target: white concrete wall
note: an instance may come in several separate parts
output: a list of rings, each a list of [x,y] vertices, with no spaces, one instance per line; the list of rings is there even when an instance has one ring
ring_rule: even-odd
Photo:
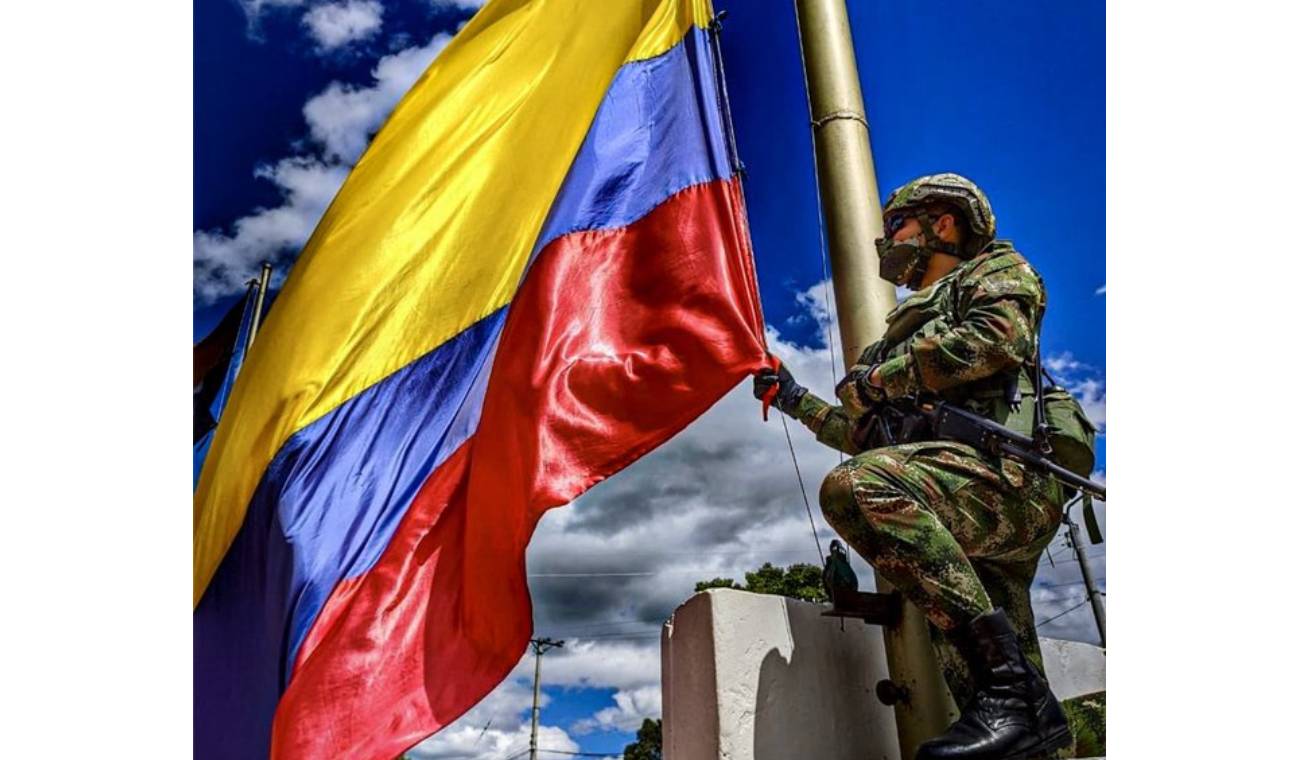
[[[831,760],[898,760],[899,754],[892,712],[874,697],[874,684],[887,676],[882,638],[879,629],[854,620],[841,621],[821,616],[822,607],[781,597],[714,588],[696,595],[676,610],[664,630],[662,652],[665,760],[791,760],[798,757]]]
[[[662,663],[665,760],[791,760],[798,757],[826,760],[899,760],[893,712],[874,696],[875,684],[888,676],[880,628],[857,621],[822,617],[823,607],[781,597],[715,588],[695,595],[673,613],[662,634]],[[1104,688],[1104,652],[1083,643],[1043,640],[1048,676],[1061,699]]]
[[[1077,642],[1042,638],[1040,640],[1048,679],[1054,694],[1062,700],[1105,689],[1105,651],[1095,646]]]

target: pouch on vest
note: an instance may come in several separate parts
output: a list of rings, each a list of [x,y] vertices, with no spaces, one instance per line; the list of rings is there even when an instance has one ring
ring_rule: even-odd
[[[1083,477],[1090,477],[1095,462],[1094,445],[1096,429],[1076,399],[1066,390],[1058,386],[1044,387],[1045,410],[1050,442],[1052,449],[1051,459],[1063,467]]]

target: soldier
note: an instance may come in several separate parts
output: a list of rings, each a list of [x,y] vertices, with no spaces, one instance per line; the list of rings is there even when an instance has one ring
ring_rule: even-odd
[[[1038,469],[1010,457],[997,457],[962,443],[935,439],[916,406],[939,399],[995,420],[1027,436],[1034,432],[1038,331],[1047,301],[1041,278],[1008,241],[995,240],[995,218],[985,194],[968,179],[951,173],[921,177],[894,191],[883,210],[885,238],[876,242],[882,278],[916,291],[888,315],[885,336],[867,348],[835,389],[841,404],[834,407],[800,386],[786,369],[761,371],[753,380],[756,398],[777,385],[776,406],[811,429],[820,441],[853,456],[826,476],[819,495],[825,518],[878,572],[927,615],[944,675],[963,713],[947,731],[919,747],[918,760],[1025,758],[1067,746],[1072,740],[1066,717],[1046,682],[1028,592],[1040,555],[1056,534],[1070,490]],[[1054,448],[1075,454],[1073,461],[1058,462],[1086,476],[1092,467],[1092,429],[1081,409],[1061,388],[1045,391]]]

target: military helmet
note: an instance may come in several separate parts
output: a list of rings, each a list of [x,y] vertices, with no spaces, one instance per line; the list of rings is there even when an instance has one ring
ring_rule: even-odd
[[[944,203],[955,207],[966,220],[971,234],[964,244],[966,257],[973,257],[995,238],[996,230],[996,220],[987,197],[971,180],[954,173],[942,173],[918,177],[891,192],[883,210],[883,216],[888,217],[897,212],[936,203]]]

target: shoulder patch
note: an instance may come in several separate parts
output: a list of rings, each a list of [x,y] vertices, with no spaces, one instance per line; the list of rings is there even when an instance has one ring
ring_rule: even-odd
[[[971,269],[962,276],[961,286],[965,294],[963,305],[970,303],[969,299],[999,298],[1014,297],[1035,303],[1040,308],[1044,307],[1046,300],[1045,287],[1041,277],[1023,256],[1013,249],[1007,247],[973,263]]]

